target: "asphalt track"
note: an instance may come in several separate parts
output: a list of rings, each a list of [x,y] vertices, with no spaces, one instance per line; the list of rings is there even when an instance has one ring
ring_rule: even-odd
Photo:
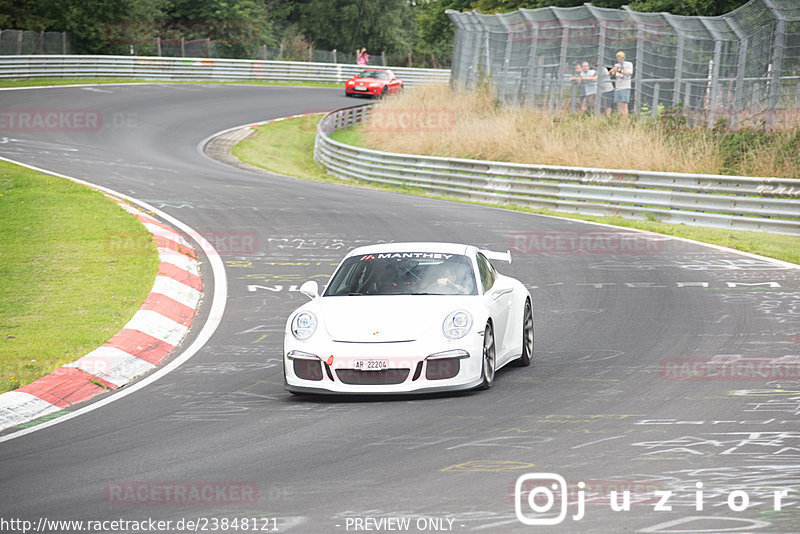
[[[284,318],[306,298],[294,289],[307,279],[324,280],[347,249],[369,242],[404,240],[456,241],[505,250],[515,235],[526,235],[526,247],[589,232],[621,232],[573,221],[350,187],[247,172],[214,162],[198,152],[198,144],[213,133],[240,124],[352,104],[339,89],[157,84],[0,91],[2,109],[99,109],[104,126],[91,132],[0,131],[0,155],[99,184],[148,202],[216,241],[225,262],[229,286],[226,313],[212,338],[193,358],[155,383],[92,412],[0,444],[0,531],[19,532],[9,520],[146,520],[175,521],[207,517],[207,532],[252,532],[255,525],[222,528],[221,519],[264,518],[256,530],[307,533],[371,531],[444,532],[729,532],[799,532],[800,516],[800,378],[789,362],[800,358],[800,271],[782,265],[681,241],[642,236],[631,238],[650,249],[606,251],[579,245],[514,254],[514,263],[499,268],[532,288],[536,334],[533,366],[501,370],[491,391],[445,396],[373,399],[296,397],[284,392],[280,360]],[[516,478],[534,471],[562,475],[570,487],[566,519],[558,526],[528,526],[516,518],[514,500]],[[776,374],[767,378],[700,377],[675,381],[675,359],[715,359],[762,359]],[[237,502],[232,489],[200,504],[165,502],[153,487],[200,487],[206,482],[257,489],[255,502]],[[632,491],[630,511],[611,511],[608,495],[612,489]],[[114,489],[151,488],[122,505]],[[585,517],[575,520],[580,483],[585,482]],[[540,481],[524,483],[521,510],[535,520],[525,494]],[[651,491],[672,491],[662,511]],[[775,511],[773,490],[790,490]],[[702,511],[696,507],[697,483],[702,483]],[[748,509],[732,511],[727,497],[736,508],[748,497]],[[121,531],[108,522],[102,531]],[[553,511],[562,504],[557,491]],[[776,357],[788,364],[778,370]]]

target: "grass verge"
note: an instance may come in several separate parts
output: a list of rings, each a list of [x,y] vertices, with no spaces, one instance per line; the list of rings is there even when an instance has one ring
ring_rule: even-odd
[[[84,355],[104,343],[132,317],[151,289],[158,267],[157,250],[150,234],[137,220],[99,192],[65,179],[50,176],[0,160],[0,332],[0,393],[18,388]]]
[[[42,78],[38,79],[0,80],[0,88],[35,87],[57,85],[109,84],[132,83],[159,83],[182,84],[214,84],[229,85],[233,84],[260,85],[305,86],[316,87],[341,87],[342,83],[322,82],[292,82],[248,80],[231,81],[209,80],[174,80],[154,79],[150,80],[126,78]]]
[[[314,142],[317,124],[323,114],[316,114],[303,117],[275,122],[257,127],[254,134],[234,146],[232,152],[240,160],[275,173],[320,181],[340,181],[325,172],[324,168],[318,165],[313,159]]]
[[[325,173],[324,169],[313,160],[314,139],[319,115],[309,117],[279,121],[259,127],[257,136],[252,136],[234,147],[233,153],[241,160],[277,173],[304,178],[356,185],[459,201],[451,198],[426,194],[420,190],[360,183],[342,180]],[[756,232],[698,227],[649,221],[630,220],[619,217],[602,217],[555,212],[548,210],[535,210],[511,204],[500,207],[526,212],[595,222],[650,231],[705,242],[778,259],[800,265],[800,237]],[[336,131],[332,136],[336,141],[364,147],[364,138],[361,131],[354,129]]]

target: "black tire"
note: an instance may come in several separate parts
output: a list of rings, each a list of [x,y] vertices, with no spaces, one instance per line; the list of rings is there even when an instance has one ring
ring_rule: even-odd
[[[533,354],[534,338],[534,328],[532,310],[530,301],[526,300],[523,316],[523,328],[522,353],[520,357],[515,361],[516,365],[523,367],[531,364]]]
[[[485,328],[484,335],[482,362],[482,382],[478,389],[486,390],[490,388],[494,381],[496,369],[496,359],[495,342],[491,322],[488,322]]]
[[[345,95],[346,97],[350,97],[355,96],[350,93],[346,91],[345,90]]]

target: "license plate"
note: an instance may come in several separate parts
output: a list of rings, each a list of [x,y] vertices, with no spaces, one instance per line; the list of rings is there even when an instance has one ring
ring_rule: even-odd
[[[367,89],[366,87],[362,86],[357,86],[356,85],[355,90],[360,91],[366,91]]]
[[[389,369],[389,360],[372,360],[356,360],[354,363],[354,369],[361,371],[381,371]]]

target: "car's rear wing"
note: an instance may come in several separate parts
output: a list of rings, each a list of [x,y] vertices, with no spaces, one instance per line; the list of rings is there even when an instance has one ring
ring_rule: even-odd
[[[510,251],[509,249],[505,252],[498,252],[486,250],[479,250],[487,259],[492,260],[504,261],[510,264],[512,261]]]

